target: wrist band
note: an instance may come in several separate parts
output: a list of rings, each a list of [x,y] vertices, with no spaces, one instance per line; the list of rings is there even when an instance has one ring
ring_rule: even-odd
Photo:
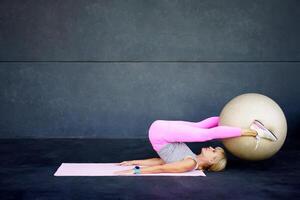
[[[139,166],[136,166],[133,168],[134,174],[141,174],[140,167]]]

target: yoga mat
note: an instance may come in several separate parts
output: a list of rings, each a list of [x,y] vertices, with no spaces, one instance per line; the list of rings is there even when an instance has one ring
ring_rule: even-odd
[[[131,169],[135,166],[120,166],[116,164],[118,163],[62,163],[55,173],[54,176],[206,176],[203,171],[199,170],[193,170],[188,172],[180,173],[167,173],[145,174],[138,174],[126,175],[122,175],[112,174],[116,171],[118,171]],[[140,167],[144,167],[146,166],[142,166]]]

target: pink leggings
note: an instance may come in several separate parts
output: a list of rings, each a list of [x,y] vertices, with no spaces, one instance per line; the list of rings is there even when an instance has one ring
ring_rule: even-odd
[[[214,116],[216,117],[211,117],[199,122],[180,121],[178,120],[175,121],[159,120],[154,121],[151,125],[148,132],[149,134],[149,139],[155,151],[159,151],[162,148],[167,144],[175,142],[202,142],[217,139],[233,137],[241,136],[242,132],[241,128],[237,127],[225,126],[218,126],[219,120],[219,116]]]

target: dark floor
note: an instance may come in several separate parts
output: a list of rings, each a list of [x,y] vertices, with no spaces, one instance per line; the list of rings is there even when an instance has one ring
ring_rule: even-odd
[[[295,148],[288,148],[284,146],[275,156],[268,160],[257,162],[248,162],[239,160],[228,154],[229,161],[225,172],[206,172],[207,177],[128,177],[123,176],[107,177],[58,177],[52,176],[62,162],[119,162],[123,160],[148,158],[158,156],[152,149],[148,140],[142,139],[111,140],[107,139],[1,139],[0,143],[1,161],[0,199],[37,199],[41,200],[80,199],[184,199],[253,199],[300,199],[300,163],[299,159],[300,151]],[[221,144],[217,141],[209,143],[187,143],[195,153],[203,146]]]

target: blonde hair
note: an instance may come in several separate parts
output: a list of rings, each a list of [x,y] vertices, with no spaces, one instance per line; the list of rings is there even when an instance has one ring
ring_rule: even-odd
[[[209,171],[215,171],[213,172],[221,171],[225,169],[227,163],[227,159],[224,149],[220,147],[216,147],[216,150],[220,150],[221,152],[219,157],[216,163],[215,163],[211,165],[206,169]]]

